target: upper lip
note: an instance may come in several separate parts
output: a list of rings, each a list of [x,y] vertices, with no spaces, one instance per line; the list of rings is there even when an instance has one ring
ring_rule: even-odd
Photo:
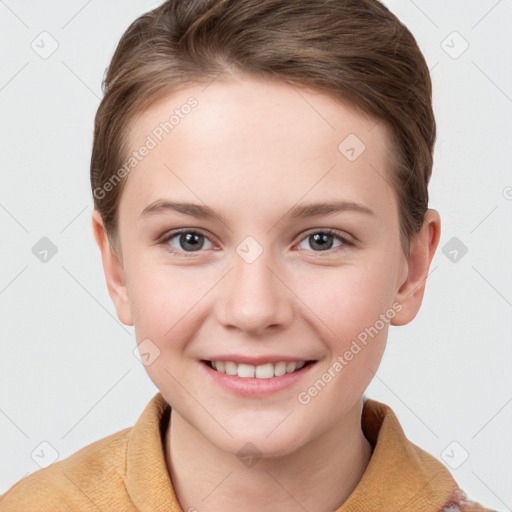
[[[303,362],[311,361],[311,358],[304,358],[296,356],[275,355],[247,356],[236,354],[221,354],[202,359],[206,361],[231,361],[237,363],[248,364],[256,366],[267,363],[290,362],[298,362],[305,361]]]

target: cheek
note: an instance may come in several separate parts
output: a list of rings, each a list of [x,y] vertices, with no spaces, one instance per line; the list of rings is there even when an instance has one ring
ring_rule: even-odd
[[[174,300],[170,283],[167,283],[165,277],[160,274],[162,273],[155,270],[151,271],[151,267],[137,268],[136,277],[133,284],[128,290],[134,321],[135,328],[145,332],[144,336],[155,337],[160,336],[162,332],[165,328],[165,324],[169,324],[172,320],[169,316],[169,311],[175,311],[172,302]],[[167,325],[168,330],[172,325]]]
[[[173,347],[187,336],[187,327],[190,331],[190,320],[195,317],[196,308],[214,285],[217,279],[213,272],[190,267],[183,267],[167,265],[141,259],[133,264],[129,271],[132,278],[128,293],[138,340],[147,337],[154,339],[157,344],[161,344],[166,340],[173,340]]]
[[[324,272],[304,277],[297,285],[297,294],[321,321],[316,320],[316,324],[322,326],[322,336],[332,341],[333,348],[340,344],[339,350],[343,349],[347,342],[355,338],[362,332],[374,325],[391,306],[395,291],[392,282],[392,272],[376,262],[372,264],[341,267],[337,270],[330,268]],[[379,322],[379,330],[383,330]]]
[[[318,329],[317,335],[328,349],[329,355],[320,368],[318,373],[307,382],[297,399],[301,405],[312,406],[317,413],[327,415],[329,422],[336,422],[346,413],[347,409],[358,401],[373,378],[379,366],[385,349],[389,324],[395,313],[391,306],[393,298],[391,280],[391,271],[386,273],[376,261],[374,265],[345,267],[335,271],[331,269],[323,275],[302,280],[301,296],[307,297],[306,304],[314,313],[310,322]]]

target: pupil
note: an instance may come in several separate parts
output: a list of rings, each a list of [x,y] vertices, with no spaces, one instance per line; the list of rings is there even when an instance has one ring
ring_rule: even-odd
[[[193,251],[200,249],[204,236],[200,234],[196,233],[187,233],[181,235],[180,240],[180,244],[183,249],[189,249]],[[190,244],[189,248],[186,244]]]
[[[318,244],[319,249],[322,250],[327,250],[331,248],[333,244],[332,235],[325,233],[321,233],[323,234],[314,234],[309,238],[313,240],[313,244],[312,242],[310,246],[314,248],[315,244]]]

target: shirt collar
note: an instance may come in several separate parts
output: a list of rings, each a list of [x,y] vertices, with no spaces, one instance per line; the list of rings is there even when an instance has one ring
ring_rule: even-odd
[[[139,511],[144,512],[164,511],[183,512],[178,501],[168,472],[165,454],[165,435],[170,415],[170,407],[159,391],[146,407],[133,428],[128,441],[127,452],[125,484],[131,499]]]
[[[372,456],[362,478],[348,499],[336,512],[346,512],[363,510],[367,512],[400,511],[413,510],[417,512],[440,511],[446,506],[458,486],[447,469],[435,458],[408,440],[395,414],[389,406],[372,399],[366,399],[364,403],[361,422],[363,432],[373,448]]]
[[[376,512],[410,510],[430,512],[442,510],[457,486],[449,471],[436,459],[409,441],[406,437],[395,414],[389,406],[371,399],[365,399],[361,422],[363,432],[373,447],[372,456],[362,478],[348,499],[336,512],[351,512],[355,511]],[[125,484],[131,499],[140,511],[165,510],[175,512],[183,512],[180,506],[168,472],[165,455],[165,433],[169,422],[170,408],[159,391],[146,407],[130,434],[127,451]]]

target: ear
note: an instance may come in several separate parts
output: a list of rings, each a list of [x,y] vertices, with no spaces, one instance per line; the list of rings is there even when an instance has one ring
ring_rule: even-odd
[[[100,250],[106,282],[109,294],[114,304],[119,320],[126,325],[133,325],[133,321],[124,274],[122,259],[113,249],[108,239],[103,221],[99,212],[94,208],[92,215],[92,226],[95,239]]]
[[[395,299],[403,307],[391,321],[391,325],[404,325],[412,321],[418,313],[423,299],[429,268],[439,242],[441,225],[439,213],[435,210],[430,209],[425,213],[423,225],[420,231],[411,242],[410,250],[407,260],[407,274],[405,279],[399,289]]]

